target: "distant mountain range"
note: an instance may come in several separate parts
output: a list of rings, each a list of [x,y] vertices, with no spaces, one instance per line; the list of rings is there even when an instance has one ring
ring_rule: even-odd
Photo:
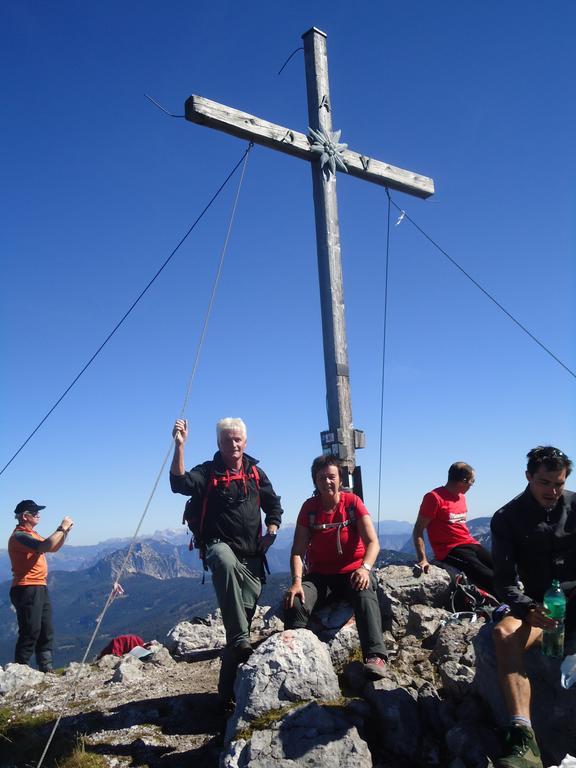
[[[139,538],[138,542],[153,547],[156,551],[171,556],[178,552],[179,561],[170,565],[162,575],[160,566],[157,573],[148,574],[160,578],[170,578],[190,575],[202,569],[196,552],[188,553],[189,538],[186,528],[157,531],[151,535]],[[128,538],[115,538],[92,545],[78,546],[66,545],[58,552],[49,555],[49,570],[74,571],[90,568],[107,555],[127,547],[132,540]],[[280,572],[289,570],[289,557],[294,531],[294,524],[287,524],[281,528],[275,545],[270,549],[268,559],[271,572]],[[411,534],[412,524],[407,522],[386,520],[380,522],[380,543],[384,549],[401,550]],[[11,579],[11,572],[7,549],[0,549],[0,582]],[[134,572],[148,572],[136,566]]]
[[[97,654],[111,638],[120,634],[138,634],[146,640],[157,638],[162,642],[169,630],[180,621],[213,612],[218,607],[208,573],[204,585],[202,570],[183,565],[181,548],[186,554],[186,548],[174,547],[172,553],[165,552],[165,546],[162,542],[153,546],[148,543],[138,543],[131,554],[121,581],[125,594],[113,601],[107,613],[89,658]],[[125,558],[129,548],[106,554],[90,568],[73,571],[50,571],[48,582],[53,606],[55,633],[55,665],[61,666],[81,659],[114,582],[119,566]],[[9,600],[9,581],[0,585],[0,666],[12,660],[17,628],[16,616]],[[272,575],[263,592],[263,600],[277,601],[289,580],[288,573]]]
[[[208,573],[202,585],[204,573],[196,553],[188,551],[189,537],[182,531],[158,531],[137,542],[130,553],[121,581],[126,595],[115,599],[107,613],[90,656],[95,656],[111,638],[120,634],[132,633],[141,635],[145,640],[156,638],[162,641],[169,630],[180,621],[213,612],[218,607]],[[77,547],[69,546],[50,556],[49,586],[52,598],[56,631],[55,662],[58,667],[81,659],[116,576],[128,553],[129,539],[117,539],[90,546]],[[261,604],[276,605],[289,580],[289,558],[294,529],[294,525],[287,525],[280,530],[277,541],[267,554],[271,573],[263,590]],[[415,561],[411,536],[412,524],[405,522],[385,521],[380,523],[381,551],[378,564],[409,563]],[[9,600],[10,574],[7,552],[3,550],[0,554],[0,577],[5,580],[0,586],[0,666],[12,660],[17,627],[15,614]],[[489,517],[469,521],[470,531],[489,548]]]

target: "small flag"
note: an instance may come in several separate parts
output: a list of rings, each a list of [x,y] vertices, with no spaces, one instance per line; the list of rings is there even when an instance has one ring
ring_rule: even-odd
[[[396,222],[395,226],[397,226],[401,224],[406,215],[404,210],[401,210],[401,212]]]
[[[119,582],[115,582],[113,588],[113,596],[116,597],[120,597],[125,595],[125,592]]]

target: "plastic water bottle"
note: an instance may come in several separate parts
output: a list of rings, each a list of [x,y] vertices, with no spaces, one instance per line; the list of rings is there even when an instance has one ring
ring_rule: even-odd
[[[562,657],[564,650],[564,622],[566,611],[566,598],[558,580],[553,580],[552,584],[545,594],[543,599],[543,603],[548,616],[557,622],[556,628],[543,631],[542,648],[542,652],[545,656],[552,657]]]

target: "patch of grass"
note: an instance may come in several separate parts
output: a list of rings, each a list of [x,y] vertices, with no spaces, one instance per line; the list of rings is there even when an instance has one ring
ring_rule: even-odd
[[[364,663],[364,660],[361,648],[359,647],[351,651],[347,661],[344,666],[349,663],[357,661],[357,662]]]
[[[235,735],[235,740],[244,740],[249,741],[255,731],[265,730],[281,720],[290,712],[305,705],[311,704],[311,701],[297,701],[280,708],[269,710],[253,720],[246,728],[237,731]],[[338,709],[342,711],[346,710],[352,700],[342,695],[335,699],[327,701],[315,701],[319,706],[329,708]]]
[[[7,740],[12,740],[12,735],[44,725],[54,719],[54,712],[48,711],[37,714],[28,714],[15,712],[7,708],[0,708],[0,736]]]
[[[257,717],[245,728],[237,731],[235,737],[236,741],[242,739],[249,741],[254,731],[265,730],[275,723],[281,720],[287,714],[291,711],[306,703],[299,701],[290,704],[284,707],[270,710]]]
[[[62,760],[57,762],[58,768],[106,768],[107,763],[104,757],[98,754],[86,751],[85,741],[83,737],[79,737],[75,746],[71,754]]]
[[[56,717],[54,712],[48,711],[37,714],[29,714],[11,710],[7,708],[0,708],[0,743],[2,755],[2,765],[10,765],[16,768],[35,765],[43,752]],[[61,730],[57,730],[49,749],[45,764],[46,768],[106,768],[106,764],[101,756],[86,752],[83,740]]]

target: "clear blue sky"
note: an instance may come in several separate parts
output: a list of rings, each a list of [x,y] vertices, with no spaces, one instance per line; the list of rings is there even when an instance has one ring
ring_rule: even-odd
[[[565,363],[575,370],[576,104],[573,97],[575,6],[566,0],[549,5],[529,0],[466,2],[339,3],[135,2],[5,2],[0,13],[0,61],[3,77],[0,196],[1,308],[0,466],[4,464],[63,391],[170,252],[245,149],[244,141],[164,115],[144,98],[145,91],[179,115],[189,94],[197,93],[306,133],[307,113],[302,51],[278,77],[278,70],[311,25],[327,31],[334,124],[352,149],[435,178],[437,194],[426,202],[395,193],[394,200]],[[488,515],[523,488],[524,453],[539,443],[553,443],[576,458],[576,383],[405,222],[392,230],[381,518],[414,520],[423,492],[443,483],[450,462],[462,459],[476,466],[478,481],[468,497],[470,517]],[[241,415],[249,425],[249,451],[260,459],[284,501],[289,521],[310,491],[309,465],[320,450],[319,432],[327,427],[310,170],[306,163],[258,146],[251,154],[225,267],[188,411],[191,435],[186,453],[189,465],[213,455],[215,420],[224,415]],[[10,534],[14,503],[29,496],[48,506],[39,531],[49,533],[65,513],[77,520],[71,544],[132,534],[169,444],[171,425],[180,409],[233,199],[234,185],[226,191],[104,352],[0,480],[4,540]],[[354,423],[366,433],[367,448],[359,454],[368,505],[376,517],[386,214],[384,189],[339,175],[338,186]],[[179,525],[184,499],[170,494],[165,476],[145,522],[143,532]]]

